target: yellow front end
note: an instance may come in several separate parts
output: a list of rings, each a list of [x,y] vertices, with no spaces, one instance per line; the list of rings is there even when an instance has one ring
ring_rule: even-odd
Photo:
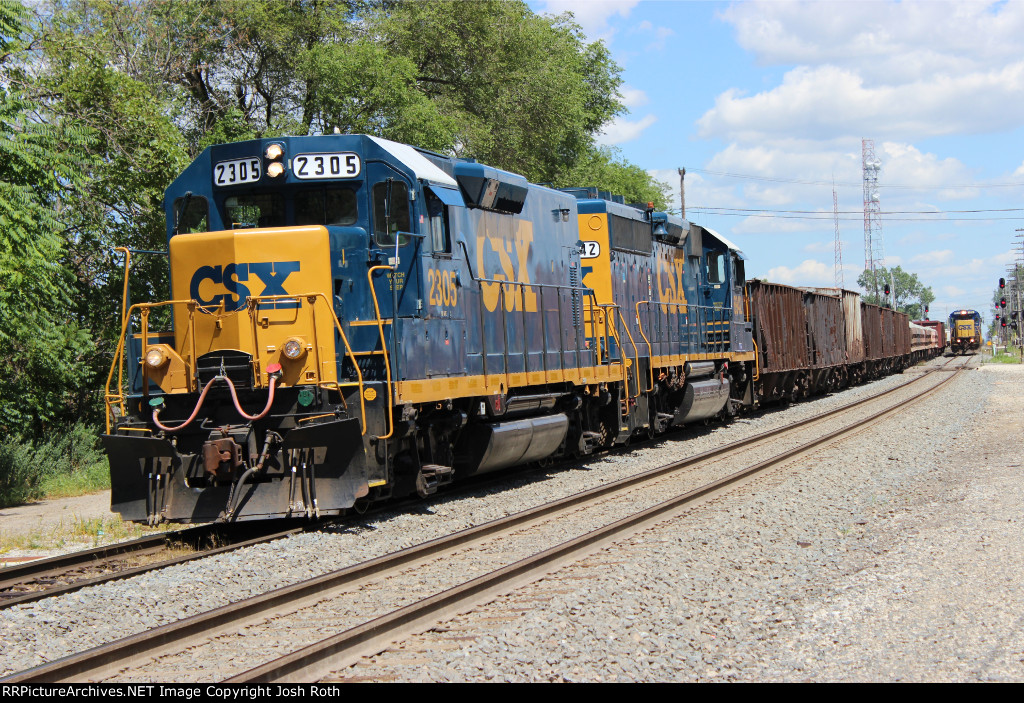
[[[170,243],[172,276],[174,347],[147,336],[143,354],[163,363],[159,365],[142,362],[147,376],[168,394],[198,391],[195,372],[197,360],[212,351],[235,350],[251,355],[256,387],[267,386],[267,366],[280,363],[282,375],[279,385],[335,385],[337,381],[329,242],[329,235],[323,226],[264,229],[248,229],[173,236]]]
[[[974,321],[970,320],[961,321],[957,320],[955,327],[955,339],[962,340],[976,337]]]

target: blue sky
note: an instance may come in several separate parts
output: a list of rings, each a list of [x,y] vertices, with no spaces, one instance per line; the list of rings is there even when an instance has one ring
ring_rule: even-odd
[[[686,167],[686,218],[725,234],[748,256],[748,275],[797,286],[835,285],[832,182],[837,188],[844,286],[853,289],[864,264],[862,139],[871,139],[881,164],[878,189],[886,264],[914,272],[937,296],[929,316],[936,320],[961,307],[974,308],[991,320],[991,293],[1019,252],[1024,221],[1024,70],[1024,2],[688,2],[673,0],[539,0],[529,3],[538,14],[571,11],[590,39],[604,41],[623,70],[621,94],[630,112],[606,127],[602,140],[670,186],[679,207],[677,167]]]

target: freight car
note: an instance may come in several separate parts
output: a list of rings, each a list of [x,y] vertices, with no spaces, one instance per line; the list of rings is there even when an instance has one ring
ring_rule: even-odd
[[[910,337],[904,316],[861,304],[854,292],[827,294],[745,282],[743,252],[713,231],[590,188],[553,190],[492,167],[361,134],[265,139],[208,147],[165,192],[171,300],[148,303],[127,301],[128,259],[122,333],[107,385],[107,431],[102,440],[111,461],[112,509],[131,521],[227,521],[340,514],[396,495],[430,495],[454,480],[521,464],[586,454],[679,425],[729,415],[767,399],[801,397],[900,368],[910,361]],[[163,315],[170,328],[154,329]]]
[[[938,346],[938,354],[944,353],[947,343],[947,337],[943,321],[927,320],[914,320],[913,324],[933,329],[936,333],[935,342]]]
[[[956,310],[949,316],[949,341],[950,349],[953,354],[965,354],[971,351],[975,351],[981,346],[983,333],[981,316],[976,310]]]

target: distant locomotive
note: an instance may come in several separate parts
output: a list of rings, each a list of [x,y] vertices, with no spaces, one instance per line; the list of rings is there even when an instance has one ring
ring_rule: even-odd
[[[935,350],[913,349],[907,316],[866,304],[850,291],[809,291],[757,282],[745,283],[743,253],[714,231],[589,188],[554,190],[490,167],[359,134],[257,140],[209,147],[166,192],[172,300],[126,305],[122,337],[107,386],[108,428],[103,440],[111,465],[112,509],[134,521],[226,521],[336,514],[394,496],[431,493],[455,479],[527,463],[587,454],[677,425],[734,414],[743,407],[825,391],[894,371]],[[171,330],[150,330],[150,318],[170,307]]]
[[[953,354],[965,354],[969,351],[975,351],[981,346],[983,333],[981,315],[975,310],[957,310],[950,315],[949,320],[950,347]]]

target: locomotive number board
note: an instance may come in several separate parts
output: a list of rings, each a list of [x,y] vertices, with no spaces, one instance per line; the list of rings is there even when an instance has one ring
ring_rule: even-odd
[[[257,158],[245,158],[218,162],[214,167],[214,181],[216,186],[224,186],[256,182],[260,180],[261,174],[261,161]]]
[[[361,162],[359,157],[356,153],[341,152],[337,153],[320,153],[298,154],[292,159],[292,172],[298,179],[319,179],[352,178],[358,176],[361,171]]]

